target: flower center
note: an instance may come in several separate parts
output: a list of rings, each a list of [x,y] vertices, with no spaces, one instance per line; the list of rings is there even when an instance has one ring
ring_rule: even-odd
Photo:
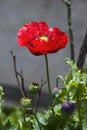
[[[48,37],[46,36],[42,36],[41,35],[40,40],[43,40],[47,42],[48,41]]]

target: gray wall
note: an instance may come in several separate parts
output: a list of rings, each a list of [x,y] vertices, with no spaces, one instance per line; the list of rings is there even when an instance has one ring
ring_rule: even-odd
[[[10,54],[10,50],[11,50],[15,53],[17,57],[17,63],[19,72],[22,68],[24,72],[25,81],[25,85],[28,86],[28,84],[32,81],[39,81],[40,83],[41,78],[46,79],[45,74],[45,66],[44,57],[42,56],[37,56],[39,57],[34,56],[25,48],[19,47],[16,42],[17,40],[17,30],[27,22],[34,21],[46,21],[49,25],[50,27],[55,26],[59,27],[60,28],[67,33],[67,13],[65,4],[60,0],[10,0],[0,0],[0,81],[1,83],[12,84],[16,85],[16,82],[14,74],[12,62],[12,58]],[[72,10],[73,24],[75,49],[76,60],[77,60],[79,49],[83,41],[87,25],[87,0],[72,0]],[[49,61],[51,78],[51,82],[53,87],[55,86],[55,79],[58,74],[60,74],[65,75],[68,70],[68,67],[64,60],[65,57],[70,57],[69,47],[69,43],[66,48],[58,52],[59,53],[49,55]]]

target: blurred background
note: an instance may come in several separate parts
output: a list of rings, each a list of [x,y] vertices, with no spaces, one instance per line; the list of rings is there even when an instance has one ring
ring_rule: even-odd
[[[17,46],[17,30],[21,27],[26,23],[32,21],[44,21],[48,23],[49,27],[51,27],[55,26],[68,33],[67,28],[67,11],[66,6],[63,2],[62,0],[54,0],[56,1],[50,0],[0,0],[0,84],[4,87],[5,97],[6,101],[10,100],[10,102],[11,103],[17,99],[19,99],[21,94],[16,82],[13,66],[12,58],[10,52],[11,51],[13,51],[15,55],[16,53],[17,63],[17,67],[18,71],[24,70],[23,71],[24,78],[25,80],[25,85],[27,89],[29,85],[32,81],[38,82],[41,82],[41,78],[46,81],[45,67],[45,63],[44,56],[35,56],[30,53],[27,48]],[[81,46],[82,45],[86,30],[87,26],[87,0],[73,0],[72,3],[72,14],[73,30],[74,36],[75,56],[75,60],[76,62],[79,54],[80,45]],[[48,55],[49,61],[50,76],[51,82],[52,87],[55,87],[55,82],[56,76],[60,74],[64,76],[68,71],[68,67],[64,60],[66,56],[67,57],[70,57],[70,48],[69,43],[66,48],[54,54]],[[46,86],[44,86],[43,91],[45,92],[47,91]],[[8,104],[9,102],[5,102]]]

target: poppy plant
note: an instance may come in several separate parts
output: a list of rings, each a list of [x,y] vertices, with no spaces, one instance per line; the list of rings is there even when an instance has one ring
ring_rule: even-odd
[[[31,53],[35,55],[45,55],[50,53],[54,53],[63,48],[65,48],[65,47],[68,42],[68,37],[66,33],[61,31],[60,29],[55,27],[49,28],[47,24],[47,23],[40,21],[42,22],[36,22],[32,21],[32,22],[26,24],[21,28],[18,30],[18,37],[17,42],[20,46],[24,46],[28,48]]]

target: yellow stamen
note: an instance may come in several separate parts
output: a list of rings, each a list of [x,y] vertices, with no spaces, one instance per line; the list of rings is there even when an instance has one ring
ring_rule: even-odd
[[[41,36],[40,39],[46,41],[47,42],[48,41],[48,37],[46,36]]]

